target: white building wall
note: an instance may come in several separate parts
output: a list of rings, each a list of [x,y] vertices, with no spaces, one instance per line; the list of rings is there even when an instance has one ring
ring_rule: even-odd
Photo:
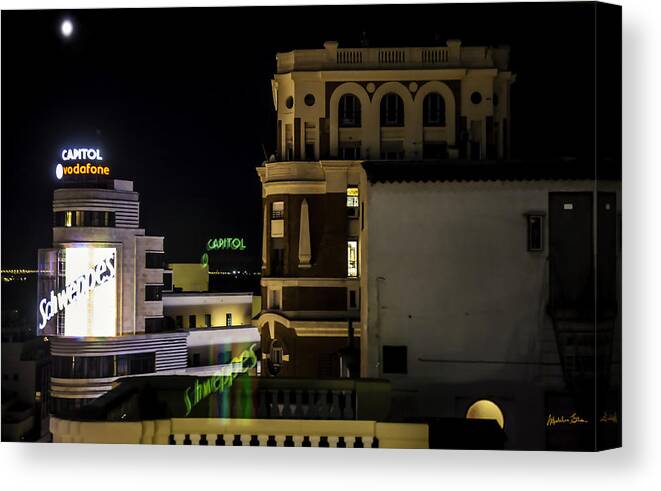
[[[552,326],[545,313],[548,291],[548,223],[545,219],[545,251],[527,252],[525,212],[547,212],[549,191],[592,191],[594,182],[540,182],[415,183],[373,184],[367,186],[366,229],[363,233],[361,282],[364,292],[360,313],[363,321],[362,376],[389,378],[392,382],[395,395],[400,394],[406,414],[433,414],[437,416],[463,417],[468,405],[480,398],[497,400],[508,417],[523,418],[540,408],[544,389],[562,382],[560,367],[540,366],[540,362],[559,362],[555,349]],[[407,345],[408,374],[383,374],[381,355],[383,345]],[[509,434],[510,438],[524,446],[544,434]],[[605,184],[599,190],[616,191],[616,187]]]

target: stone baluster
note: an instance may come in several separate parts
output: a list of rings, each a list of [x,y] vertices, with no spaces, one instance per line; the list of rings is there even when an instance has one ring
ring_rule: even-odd
[[[189,437],[192,445],[199,445],[200,437],[202,435],[198,434],[190,434]]]
[[[341,410],[339,402],[339,397],[340,391],[336,390],[331,390],[332,397],[331,404],[329,408],[329,419],[340,419],[342,414],[341,415]]]
[[[270,418],[279,418],[280,416],[278,404],[277,400],[278,392],[277,388],[269,390],[271,398],[269,408],[270,409],[269,414]]]
[[[329,407],[327,401],[327,390],[317,390],[318,397],[317,401],[318,409],[318,415],[319,419],[328,419],[329,415]]]
[[[294,419],[302,419],[304,416],[304,410],[303,406],[302,397],[303,391],[300,389],[295,389],[295,406],[293,414]]]
[[[318,410],[317,402],[315,400],[315,390],[308,390],[307,392],[308,396],[308,400],[307,409],[306,419],[316,419],[319,417]]]
[[[267,391],[261,388],[258,392],[258,405],[257,414],[258,418],[263,419],[268,419],[268,413],[266,401],[267,395]]]
[[[309,436],[310,444],[311,442],[311,447],[319,447],[320,439],[322,437],[318,436]]]
[[[328,443],[328,447],[333,448],[337,448],[339,437],[335,436],[328,436],[327,439]]]
[[[291,401],[292,391],[287,389],[283,390],[283,406],[282,417],[286,419],[290,419],[292,415],[291,405]]]
[[[278,447],[284,447],[286,436],[287,435],[275,435],[275,440],[277,448]]]
[[[366,448],[371,448],[372,446],[373,441],[373,437],[367,436],[363,437],[362,436],[363,447]]]
[[[342,391],[344,402],[343,414],[342,415],[343,419],[350,420],[354,419],[354,415],[352,399],[352,391]]]

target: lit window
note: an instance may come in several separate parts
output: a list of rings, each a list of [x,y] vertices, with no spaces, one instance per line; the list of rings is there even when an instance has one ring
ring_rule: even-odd
[[[496,420],[501,428],[504,428],[504,417],[500,408],[493,402],[489,400],[479,400],[472,404],[469,408],[466,414],[466,419],[487,419]]]
[[[226,326],[232,326],[232,313],[226,313]]]
[[[347,277],[358,277],[358,241],[354,240],[347,241],[348,261],[348,270]]]
[[[357,208],[359,205],[359,191],[358,187],[348,187],[347,190],[347,207],[353,208]]]
[[[283,219],[284,217],[284,202],[282,201],[272,202],[272,209],[271,218],[274,219]]]

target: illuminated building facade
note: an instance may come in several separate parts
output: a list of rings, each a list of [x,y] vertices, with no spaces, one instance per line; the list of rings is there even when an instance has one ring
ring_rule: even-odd
[[[81,406],[110,390],[117,377],[152,373],[185,368],[187,363],[186,331],[166,331],[162,299],[164,258],[163,237],[147,236],[139,224],[139,197],[131,181],[95,177],[91,179],[64,180],[62,187],[54,191],[53,210],[54,217],[53,248],[39,250],[39,291],[38,334],[49,337],[52,361],[51,392],[54,411],[60,413]]]
[[[262,293],[263,310],[256,319],[262,338],[262,352],[267,368],[263,374],[293,376],[357,376],[359,371],[356,357],[342,355],[351,352],[352,336],[361,336],[360,319],[361,288],[359,279],[364,252],[361,239],[365,226],[360,163],[365,160],[488,159],[509,156],[509,95],[514,76],[508,69],[509,48],[462,47],[459,40],[451,40],[443,47],[413,48],[339,48],[337,42],[326,42],[323,49],[295,51],[277,54],[277,71],[272,82],[273,99],[277,114],[277,154],[257,169],[262,185],[263,206]]]

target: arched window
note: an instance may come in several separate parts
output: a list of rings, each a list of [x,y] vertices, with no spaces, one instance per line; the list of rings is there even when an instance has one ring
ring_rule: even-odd
[[[361,107],[359,99],[354,94],[345,94],[340,98],[339,105],[339,127],[361,127]]]
[[[381,126],[392,127],[404,126],[404,106],[403,101],[399,95],[393,93],[389,93],[382,98],[380,108]]]
[[[445,109],[445,102],[443,97],[437,93],[430,93],[425,98],[423,102],[423,122],[424,126],[446,126]]]

